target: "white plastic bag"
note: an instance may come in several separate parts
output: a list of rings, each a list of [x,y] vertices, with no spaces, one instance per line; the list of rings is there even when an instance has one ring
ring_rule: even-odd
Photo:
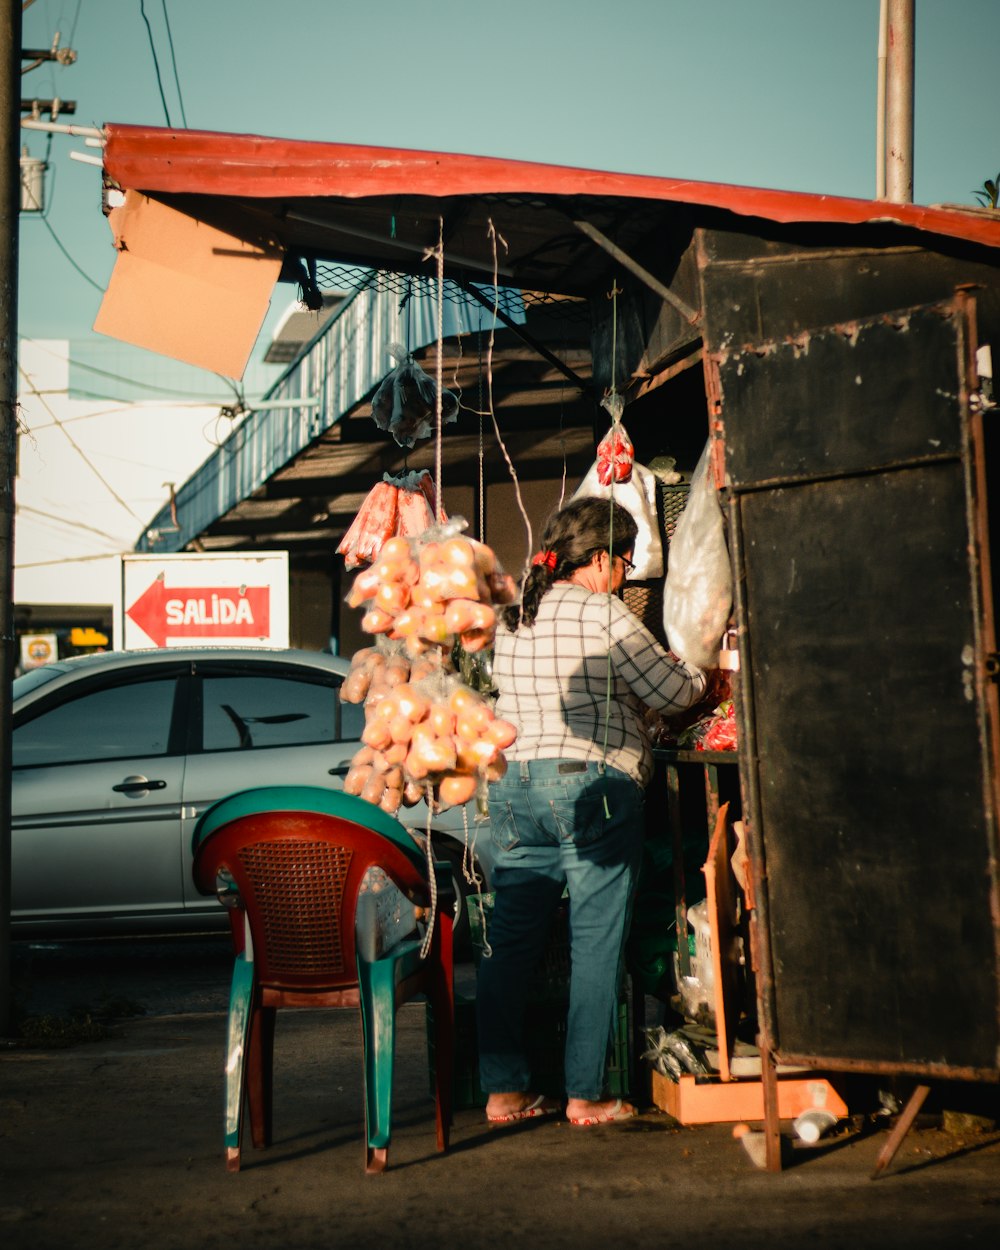
[[[613,498],[633,516],[638,528],[638,533],[632,559],[635,567],[629,573],[630,580],[641,581],[652,580],[663,577],[663,554],[657,514],[657,479],[650,470],[637,462],[633,464],[630,481],[603,485],[600,480],[597,462],[591,467],[573,497]]]
[[[686,662],[702,668],[718,667],[722,638],[728,623],[732,602],[731,570],[721,507],[709,471],[709,444],[705,445],[695,470],[687,503],[678,521],[671,541],[664,597],[664,627],[671,650]]]
[[[406,349],[394,342],[387,347],[389,353],[398,363],[383,381],[372,398],[372,416],[378,428],[389,431],[399,446],[412,448],[416,441],[431,437],[436,419],[437,397],[437,386]],[[442,423],[451,423],[457,419],[458,403],[456,396],[446,389],[441,392]]]

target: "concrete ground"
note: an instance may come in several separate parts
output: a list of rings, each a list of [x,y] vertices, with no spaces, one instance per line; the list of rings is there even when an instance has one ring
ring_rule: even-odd
[[[64,1048],[9,1046],[0,1050],[0,1243],[7,1248],[223,1247],[238,1241],[249,1247],[405,1247],[430,1244],[474,1250],[502,1243],[587,1250],[591,1247],[803,1247],[926,1247],[1000,1244],[1000,1132],[946,1132],[929,1115],[907,1136],[889,1172],[874,1183],[869,1176],[886,1133],[847,1131],[810,1149],[788,1141],[788,1165],[780,1175],[757,1170],[727,1125],[686,1128],[651,1107],[632,1122],[579,1131],[554,1118],[507,1129],[487,1129],[481,1110],[458,1110],[448,1154],[436,1154],[422,1005],[400,1009],[393,1141],[386,1175],[364,1175],[358,1022],[352,1012],[281,1012],[276,1043],[275,1144],[261,1153],[245,1142],[243,1171],[228,1175],[222,1160],[222,1071],[225,1030],[225,952],[215,946],[182,975],[188,992],[178,991],[178,960],[143,966],[149,1015],[117,1022],[114,1037]],[[35,952],[31,993],[50,1010],[57,999],[120,992],[121,986],[83,961],[62,971],[66,984],[48,982]]]

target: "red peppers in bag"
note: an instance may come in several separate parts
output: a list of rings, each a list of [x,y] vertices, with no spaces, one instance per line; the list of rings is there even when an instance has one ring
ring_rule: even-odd
[[[615,422],[598,446],[596,461],[597,473],[600,484],[606,486],[612,483],[624,483],[630,481],[635,457],[634,447],[624,427],[620,422]]]

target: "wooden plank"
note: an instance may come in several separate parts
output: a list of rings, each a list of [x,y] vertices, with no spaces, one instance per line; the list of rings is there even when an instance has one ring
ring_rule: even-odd
[[[717,789],[715,793],[716,814],[707,859],[703,867],[705,877],[712,959],[714,1005],[719,1058],[719,1075],[724,1082],[731,1078],[730,1063],[739,1011],[738,1000],[738,961],[736,951],[736,908],[733,877],[729,861],[729,844],[727,822],[729,802],[717,807]],[[713,773],[715,769],[707,768],[706,774]],[[708,790],[709,803],[713,795]]]

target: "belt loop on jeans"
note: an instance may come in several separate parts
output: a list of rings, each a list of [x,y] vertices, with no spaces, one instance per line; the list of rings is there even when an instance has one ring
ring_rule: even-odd
[[[519,761],[520,769],[520,778],[523,783],[530,783],[530,777],[529,762],[527,759],[523,759]]]

